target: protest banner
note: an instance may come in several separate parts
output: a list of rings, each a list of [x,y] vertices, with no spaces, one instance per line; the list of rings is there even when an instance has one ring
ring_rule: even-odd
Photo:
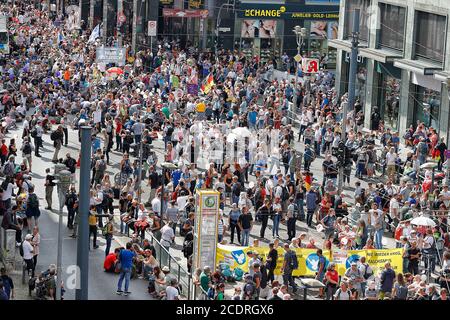
[[[355,261],[359,261],[361,257],[365,256],[367,261],[374,271],[375,275],[378,271],[383,269],[386,262],[390,262],[394,271],[399,272],[402,268],[402,249],[366,250],[334,250],[331,252],[327,250],[322,251],[326,261],[325,268],[332,261],[336,263],[336,268],[341,276],[344,275],[346,269],[350,267],[351,262]],[[269,251],[269,247],[242,247],[217,244],[216,259],[217,263],[225,263],[229,265],[231,269],[239,268],[246,272],[248,271],[248,258],[247,254],[249,251],[256,252],[262,257],[266,257]],[[294,249],[297,256],[299,268],[293,272],[293,276],[314,276],[318,270],[318,266],[319,258],[316,253],[316,249],[299,249]],[[282,271],[283,261],[285,252],[283,248],[277,248],[278,256],[277,267],[275,271],[275,275],[281,275]]]

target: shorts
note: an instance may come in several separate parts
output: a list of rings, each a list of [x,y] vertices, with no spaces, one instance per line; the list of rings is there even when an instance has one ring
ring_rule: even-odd
[[[387,168],[387,174],[388,176],[395,175],[396,171],[395,165],[388,165]]]

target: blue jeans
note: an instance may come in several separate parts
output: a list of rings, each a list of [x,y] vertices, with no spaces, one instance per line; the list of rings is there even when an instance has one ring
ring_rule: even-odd
[[[382,249],[382,245],[383,229],[381,228],[382,229],[375,230],[375,248],[378,249]]]
[[[304,206],[304,199],[298,199],[297,202],[298,211],[297,213],[299,218],[303,221],[305,219]]]
[[[358,177],[362,177],[364,171],[365,165],[364,163],[357,163],[356,171],[355,176]]]
[[[273,224],[273,229],[272,231],[274,237],[276,233],[277,236],[279,236],[279,225],[281,217],[281,216],[279,213],[278,215],[274,215]]]
[[[316,156],[320,156],[320,153],[321,143],[316,141],[314,143]]]
[[[125,277],[125,292],[128,292],[129,284],[131,276],[131,268],[122,268],[120,274],[118,284],[118,291],[122,291],[122,283]]]
[[[120,233],[125,234],[123,233],[128,233],[128,225],[122,221],[121,220],[120,227]]]
[[[365,297],[365,292],[367,284],[367,282],[361,282],[361,285],[362,297]]]
[[[106,242],[105,255],[106,257],[109,254],[111,246],[112,238],[113,237],[112,234],[107,234],[105,237]]]
[[[136,135],[134,136],[135,142],[136,145],[140,144],[141,139],[141,135]]]
[[[249,244],[249,239],[250,229],[244,229],[242,230],[241,241],[242,239],[241,245],[244,246],[248,246]]]

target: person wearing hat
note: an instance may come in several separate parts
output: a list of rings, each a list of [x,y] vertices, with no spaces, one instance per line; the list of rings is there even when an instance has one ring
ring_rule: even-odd
[[[211,287],[213,286],[211,280],[211,270],[209,266],[205,266],[203,269],[202,273],[200,275],[199,279],[201,290],[202,288],[202,293],[206,295],[206,294]]]
[[[35,267],[33,259],[34,255],[34,248],[32,244],[32,241],[33,237],[30,233],[25,236],[25,239],[22,244],[23,256],[24,260],[28,274],[29,276],[31,270],[31,277],[34,277],[35,273]]]

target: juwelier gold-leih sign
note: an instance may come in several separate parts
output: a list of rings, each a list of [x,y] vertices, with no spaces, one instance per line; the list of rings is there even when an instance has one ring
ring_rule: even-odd
[[[283,5],[269,4],[256,4],[242,3],[238,14],[238,18],[259,18],[282,19],[331,19],[335,20],[339,18],[339,6],[328,6],[324,5],[308,6],[296,4],[287,4]]]

